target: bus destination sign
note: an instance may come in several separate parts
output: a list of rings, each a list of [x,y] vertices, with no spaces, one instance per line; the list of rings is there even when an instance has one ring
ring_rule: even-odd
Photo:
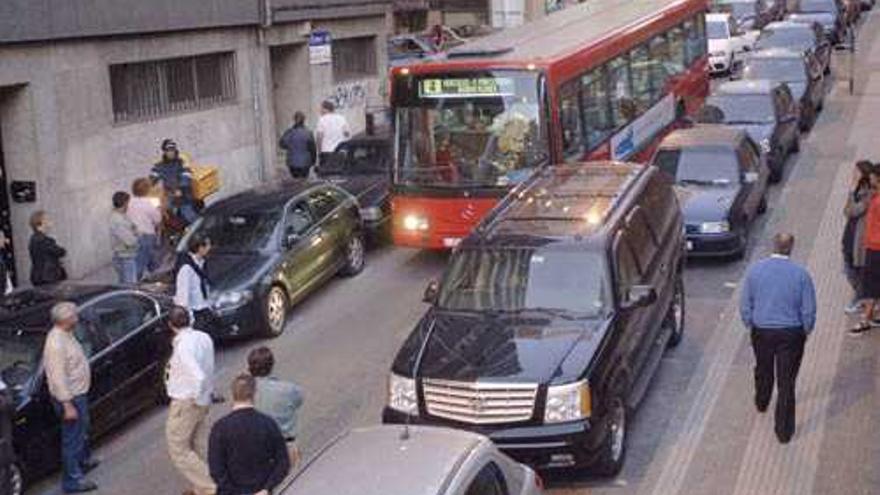
[[[502,96],[511,93],[504,90],[511,85],[512,81],[504,78],[485,77],[481,78],[437,78],[421,79],[419,89],[419,96],[423,98],[455,98],[481,96]]]

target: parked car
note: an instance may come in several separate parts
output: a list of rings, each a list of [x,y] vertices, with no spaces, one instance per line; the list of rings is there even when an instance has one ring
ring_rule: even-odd
[[[821,27],[816,23],[784,21],[770,24],[763,29],[756,42],[755,51],[775,48],[788,49],[799,51],[814,60],[826,75],[830,73],[830,67],[832,46],[824,35]]]
[[[66,285],[17,291],[0,299],[0,377],[10,389],[14,406],[13,444],[17,459],[13,469],[13,494],[19,495],[24,485],[57,469],[60,464],[60,422],[53,408],[41,362],[44,342],[51,325],[50,308],[58,301],[71,301],[78,305],[80,322],[75,334],[89,359],[92,374],[89,400],[92,436],[101,437],[142,411],[165,399],[164,370],[170,351],[170,333],[165,323],[165,314],[171,302],[163,296],[136,290],[105,286],[78,286]]]
[[[537,468],[588,467],[600,475],[616,475],[624,464],[630,415],[645,394],[665,348],[681,341],[684,328],[684,289],[682,279],[684,246],[682,216],[671,183],[655,168],[609,161],[543,168],[511,192],[453,252],[441,282],[431,282],[424,296],[430,307],[394,358],[389,381],[389,400],[383,414],[384,423],[415,423],[455,427],[487,434],[507,455]]]
[[[213,246],[205,262],[205,270],[211,282],[211,302],[220,327],[211,329],[214,337],[225,338],[261,335],[275,337],[283,333],[290,308],[337,274],[352,276],[360,273],[365,264],[365,246],[358,202],[351,194],[327,182],[292,181],[267,185],[246,191],[217,202],[206,209],[179,244],[178,253],[184,253],[192,235],[208,236]]]
[[[675,131],[664,138],[650,163],[675,181],[679,200],[682,206],[686,236],[686,248],[689,256],[743,256],[747,250],[750,228],[756,217],[767,209],[766,193],[769,171],[756,146],[744,131],[717,125],[706,125]]]
[[[390,215],[390,173],[393,156],[391,139],[387,134],[375,135],[362,134],[340,144],[331,159],[315,168],[318,177],[344,189],[356,197],[360,206],[360,215],[366,233],[374,240],[387,238]]]
[[[773,21],[778,12],[770,9],[764,0],[713,0],[711,10],[717,13],[728,13],[732,15],[740,29],[745,31],[762,29],[767,24]]]
[[[794,22],[818,23],[827,39],[834,45],[844,40],[847,26],[847,8],[836,0],[798,0],[792,12],[785,19],[789,21]]]
[[[708,40],[709,62],[710,74],[733,73],[741,63],[743,54],[752,50],[758,35],[758,31],[744,32],[740,31],[733,16],[726,13],[706,14],[706,31]]]
[[[488,438],[474,433],[444,428],[412,426],[378,426],[349,431],[337,438],[324,448],[280,491],[281,495],[539,495],[543,493],[541,480],[531,468],[514,461],[499,451]]]
[[[742,74],[743,80],[770,80],[786,84],[800,109],[800,129],[805,130],[812,126],[823,107],[825,94],[825,80],[821,69],[810,59],[805,57],[799,52],[781,49],[769,49],[752,54],[746,61]]]
[[[776,182],[782,178],[786,161],[790,154],[800,150],[799,120],[800,114],[797,105],[785,83],[763,80],[728,81],[715,88],[705,103],[706,107],[720,109],[724,117],[720,123],[744,130],[758,146],[761,154],[765,155],[770,172],[771,181]]]

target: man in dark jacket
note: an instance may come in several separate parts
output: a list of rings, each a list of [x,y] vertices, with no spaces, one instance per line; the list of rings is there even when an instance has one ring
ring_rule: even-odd
[[[314,165],[317,154],[315,139],[312,133],[305,125],[305,116],[302,112],[298,111],[294,115],[294,122],[293,126],[285,131],[279,142],[279,146],[287,151],[286,163],[293,178],[303,178],[308,177],[310,169]]]
[[[181,157],[176,143],[170,139],[164,139],[161,145],[162,159],[151,168],[150,179],[155,184],[161,182],[163,188],[167,197],[168,206],[172,214],[180,218],[188,224],[194,222],[198,216],[192,191],[192,175]]]
[[[32,265],[31,272],[31,283],[35,286],[57,283],[66,279],[67,275],[60,259],[66,255],[66,250],[57,244],[54,238],[47,235],[48,221],[46,213],[42,210],[34,213],[31,217],[30,223],[33,233],[30,239],[28,247]]]
[[[254,408],[256,385],[255,378],[248,374],[241,374],[235,378],[232,385],[233,407],[232,412],[214,424],[209,439],[208,459],[211,476],[217,485],[217,495],[269,495],[284,479],[290,470],[290,463],[285,442],[279,427],[273,419]]]

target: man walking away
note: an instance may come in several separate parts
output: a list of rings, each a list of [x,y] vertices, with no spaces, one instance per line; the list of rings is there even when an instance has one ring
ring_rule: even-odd
[[[89,414],[88,393],[90,386],[90,369],[88,360],[81,345],[73,334],[78,322],[76,305],[70,302],[60,302],[51,308],[52,328],[47,336],[44,348],[43,360],[48,388],[55,408],[62,420],[61,435],[62,457],[62,488],[65,493],[79,493],[97,490],[97,485],[85,479],[85,473],[98,466],[98,462],[91,458],[88,444],[89,424]]]
[[[847,220],[842,238],[842,245],[845,273],[855,295],[846,309],[847,313],[860,313],[860,303],[862,295],[861,285],[862,271],[865,264],[865,258],[866,250],[864,244],[865,217],[871,197],[870,174],[873,164],[866,160],[860,160],[857,164],[853,181],[853,188],[848,196],[844,209],[844,214]]]
[[[291,468],[295,469],[301,458],[299,449],[296,443],[298,414],[303,404],[303,395],[300,388],[294,383],[277,379],[272,374],[275,361],[272,351],[268,347],[262,346],[251,351],[247,358],[249,372],[255,377],[257,389],[255,403],[256,409],[272,418],[278,425],[286,442],[290,460]]]
[[[853,335],[859,335],[871,329],[876,323],[874,311],[877,301],[880,297],[880,191],[880,167],[873,165],[870,174],[870,190],[867,211],[865,215],[864,226],[863,245],[865,249],[865,256],[861,282],[861,295],[865,300],[863,316],[860,322],[849,331]]]
[[[314,137],[311,131],[305,126],[305,116],[302,112],[298,111],[294,114],[294,122],[293,126],[285,131],[280,140],[279,146],[286,150],[286,164],[293,178],[304,178],[308,177],[310,170],[314,164],[316,159],[316,145]]]
[[[345,117],[335,112],[335,106],[330,100],[325,100],[321,106],[321,116],[318,121],[316,129],[319,151],[320,149],[320,160],[322,164],[328,163],[339,144],[347,140],[351,135],[349,125]]]
[[[129,217],[136,226],[138,235],[138,251],[137,260],[138,280],[142,280],[146,273],[156,270],[159,264],[159,239],[158,235],[162,222],[162,213],[158,205],[153,203],[148,196],[152,188],[150,180],[146,178],[139,178],[133,182],[132,187],[133,196],[130,201],[127,213]]]
[[[127,212],[130,196],[127,192],[115,192],[112,198],[113,209],[110,219],[110,237],[113,256],[112,261],[117,274],[119,283],[127,285],[135,284],[138,280],[137,271],[138,238],[136,226],[128,217]]]
[[[174,299],[175,304],[185,308],[192,313],[194,321],[193,326],[198,329],[210,333],[216,331],[216,318],[209,303],[210,281],[204,269],[205,260],[211,249],[211,242],[209,238],[203,236],[195,235],[189,240],[188,252],[180,256],[176,273],[176,287]]]
[[[218,487],[217,495],[269,495],[284,479],[290,470],[290,464],[286,447],[282,434],[274,420],[254,409],[254,400],[256,389],[255,378],[248,374],[241,374],[235,378],[232,384],[233,411],[217,422],[212,429],[209,444],[209,461],[211,475]]]
[[[208,495],[216,493],[216,488],[210,476],[206,460],[207,456],[208,429],[207,418],[213,390],[214,360],[214,349],[212,339],[206,334],[191,328],[189,311],[176,305],[169,311],[168,318],[170,328],[174,334],[172,355],[169,362],[167,393],[171,400],[166,427],[166,439],[172,463],[194,488],[183,495]]]
[[[794,245],[794,238],[791,234],[781,233],[774,237],[774,252],[771,256],[752,265],[747,271],[741,296],[740,311],[743,324],[751,330],[751,338],[756,359],[755,374],[755,404],[759,412],[767,411],[772,394],[775,374],[778,390],[775,415],[775,432],[780,442],[784,444],[789,442],[795,432],[795,383],[803,354],[806,338],[815,326],[816,308],[814,284],[806,269],[789,259]]]

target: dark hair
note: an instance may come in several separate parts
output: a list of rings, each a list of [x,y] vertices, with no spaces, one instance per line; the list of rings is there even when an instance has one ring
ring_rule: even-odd
[[[303,125],[304,125],[306,118],[305,114],[304,113],[300,111],[296,111],[294,114],[293,118],[294,120],[294,124],[298,126]]]
[[[167,318],[168,324],[175,329],[180,329],[188,327],[190,324],[190,315],[186,308],[174,305],[169,311]]]
[[[792,253],[794,245],[795,239],[793,235],[789,233],[777,233],[774,237],[774,252],[781,255],[788,256]]]
[[[39,228],[45,224],[47,213],[43,210],[38,210],[33,213],[30,217],[29,224],[33,231],[37,231]]]
[[[862,159],[856,162],[855,166],[863,176],[868,176],[876,167],[871,161]]]
[[[173,139],[167,138],[162,141],[161,145],[161,149],[163,152],[168,151],[177,151],[177,145],[176,143]]]
[[[131,196],[127,193],[122,191],[118,191],[113,194],[112,199],[113,208],[118,209],[126,206],[130,200]]]
[[[329,100],[324,100],[322,103],[322,108],[328,111],[328,112],[332,112],[336,109],[334,103]]]
[[[231,385],[232,398],[234,402],[253,402],[256,390],[256,385],[255,378],[251,375],[243,372],[234,378]]]
[[[196,234],[191,237],[188,243],[188,251],[193,254],[197,253],[201,248],[206,246],[210,244],[210,239],[206,236]]]
[[[139,197],[143,197],[148,195],[152,187],[150,179],[142,177],[135,180],[132,184],[132,192],[134,196]]]
[[[274,357],[272,352],[268,347],[262,346],[252,350],[247,357],[248,368],[250,373],[256,377],[264,377],[270,374],[274,366]]]

